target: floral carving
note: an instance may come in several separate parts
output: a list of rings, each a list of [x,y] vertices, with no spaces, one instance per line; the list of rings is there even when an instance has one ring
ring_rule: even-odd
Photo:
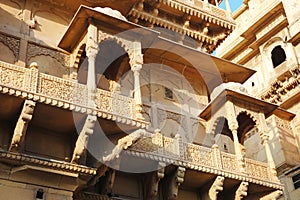
[[[52,49],[41,46],[31,43],[29,43],[27,48],[27,63],[33,57],[40,55],[44,55],[49,56],[55,59],[64,66],[66,67],[70,65],[70,59],[69,55],[63,53]]]
[[[0,84],[5,86],[15,88],[20,89],[24,86],[23,85],[25,74],[25,67],[24,70],[20,68],[20,70],[16,68],[14,68],[9,65],[2,65],[0,68]]]
[[[127,117],[133,117],[134,100],[130,98],[114,93],[106,91],[99,89],[97,89],[95,102],[97,109],[101,110],[102,111],[112,113],[120,116]]]
[[[73,102],[74,86],[74,82],[67,80],[61,79],[51,76],[45,74],[41,74],[41,76],[39,82],[39,87],[38,92],[46,96],[53,98],[55,98],[70,102]]]
[[[185,144],[185,158],[186,160],[195,164],[199,164],[209,166],[214,166],[213,159],[212,149],[206,149],[198,145],[190,144]]]
[[[20,39],[14,38],[15,37],[10,37],[6,35],[2,34],[0,34],[0,42],[1,42],[9,48],[13,53],[16,58],[17,58],[19,53],[20,47]]]

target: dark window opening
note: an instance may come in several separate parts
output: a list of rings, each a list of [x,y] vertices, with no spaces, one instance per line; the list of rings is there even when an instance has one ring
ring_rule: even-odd
[[[253,83],[252,81],[252,87],[256,86],[255,85],[254,81]]]
[[[36,193],[36,199],[38,200],[42,199],[40,200],[44,199],[44,191],[41,189],[39,189]]]
[[[300,173],[292,177],[293,182],[294,186],[295,190],[296,189],[300,187]]]
[[[165,88],[165,97],[169,99],[174,99],[173,91],[171,89],[167,88]]]
[[[280,45],[278,46],[277,46],[273,49],[271,53],[271,57],[273,65],[274,68],[281,64],[282,63],[286,60],[286,55],[284,50]]]

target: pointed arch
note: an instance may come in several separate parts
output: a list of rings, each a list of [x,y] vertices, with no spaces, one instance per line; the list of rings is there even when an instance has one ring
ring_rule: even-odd
[[[238,127],[238,134],[239,142],[242,144],[244,144],[246,133],[253,129],[256,125],[257,126],[258,121],[257,120],[252,114],[247,111],[242,111],[237,115]]]

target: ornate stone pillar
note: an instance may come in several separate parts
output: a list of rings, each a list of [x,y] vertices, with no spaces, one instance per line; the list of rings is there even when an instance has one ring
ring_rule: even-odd
[[[244,159],[242,153],[241,148],[238,137],[238,121],[237,121],[234,107],[233,103],[229,101],[227,101],[225,105],[226,109],[226,113],[228,122],[228,126],[231,131],[232,132],[234,145],[235,153],[237,157],[238,163],[242,170],[245,168]]]
[[[269,141],[268,127],[267,126],[265,117],[263,113],[261,113],[259,114],[260,120],[259,132],[262,142],[263,146],[264,144],[267,159],[272,175],[277,178],[277,174],[275,165],[274,161],[270,148],[268,141]]]
[[[136,105],[136,118],[139,119],[143,119],[142,112],[142,102],[140,84],[140,71],[142,68],[142,64],[139,64],[135,63],[133,67],[131,67],[132,72],[133,70],[134,80],[134,97]]]
[[[95,103],[96,82],[96,75],[95,68],[96,58],[98,51],[98,31],[97,27],[93,24],[91,17],[89,20],[88,34],[87,39],[86,50],[86,54],[88,58],[88,72],[87,79],[88,99],[88,106],[94,107]]]

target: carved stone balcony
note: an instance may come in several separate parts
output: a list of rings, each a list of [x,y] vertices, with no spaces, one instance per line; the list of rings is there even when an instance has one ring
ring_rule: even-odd
[[[86,85],[80,84],[73,80],[69,80],[56,77],[42,73],[39,73],[38,69],[34,68],[30,68],[30,69],[2,62],[0,62],[0,89],[1,93],[17,96],[38,102],[81,113],[92,114],[102,118],[118,122],[124,123],[128,125],[136,126],[144,129],[147,125],[146,121],[137,120],[135,114],[135,107],[136,105],[134,99],[111,92],[99,89],[97,89],[96,94],[95,107],[89,107],[87,101],[87,89]]]
[[[158,132],[153,135],[150,135],[141,139],[131,146],[124,154],[157,161],[184,167],[188,169],[204,173],[223,176],[223,177],[247,182],[263,186],[274,189],[282,189],[282,186],[277,177],[272,174],[268,164],[246,158],[244,160],[244,169],[240,169],[236,155],[231,154],[220,151],[217,145],[215,145],[211,148],[185,142],[182,141],[181,137],[170,138],[164,136]]]

